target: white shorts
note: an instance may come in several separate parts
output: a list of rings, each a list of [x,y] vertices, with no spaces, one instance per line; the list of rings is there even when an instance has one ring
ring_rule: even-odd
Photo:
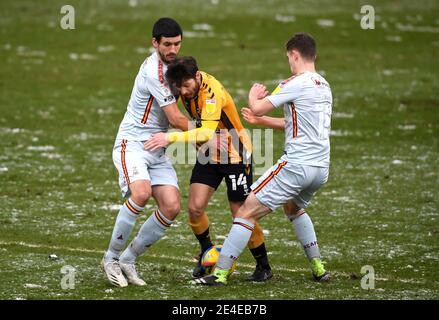
[[[145,150],[142,141],[131,141],[125,140],[116,140],[113,151],[113,161],[119,173],[119,183],[123,196],[127,195],[129,184],[137,180],[149,180],[152,186],[157,185],[170,185],[175,186],[178,190],[178,178],[170,160],[166,155],[163,148],[162,150],[151,152]]]
[[[258,200],[273,211],[282,205],[291,200],[300,208],[306,208],[309,204],[314,195],[319,188],[327,182],[329,173],[329,168],[290,163],[281,159],[270,169],[265,172],[256,182],[252,184],[251,188]]]

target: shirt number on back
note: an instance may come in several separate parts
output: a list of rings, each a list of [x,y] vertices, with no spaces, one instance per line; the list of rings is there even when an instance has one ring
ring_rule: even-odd
[[[322,104],[321,106],[321,110],[323,110],[319,112],[319,139],[328,139],[331,125],[331,104],[327,103],[328,104]]]

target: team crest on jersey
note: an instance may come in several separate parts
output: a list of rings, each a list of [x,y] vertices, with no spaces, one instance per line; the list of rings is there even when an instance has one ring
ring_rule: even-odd
[[[210,99],[206,100],[206,112],[209,114],[213,114],[216,110],[216,101],[213,99]]]

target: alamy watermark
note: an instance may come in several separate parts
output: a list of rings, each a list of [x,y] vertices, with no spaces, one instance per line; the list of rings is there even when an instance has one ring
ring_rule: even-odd
[[[366,265],[361,268],[361,274],[365,274],[364,275],[361,280],[361,288],[365,290],[371,290],[375,289],[375,272],[373,266],[367,265]]]
[[[63,16],[61,18],[60,23],[60,27],[65,30],[71,29],[75,29],[75,8],[71,5],[65,5],[61,7],[60,12]]]
[[[197,161],[202,164],[212,163],[213,164],[227,164],[236,162],[238,159],[245,164],[253,163],[253,173],[257,175],[261,175],[273,165],[274,150],[273,139],[274,136],[273,129],[254,129],[251,131],[244,129],[239,131],[235,129],[219,129],[216,133],[209,141],[195,148],[192,144],[176,143],[169,145],[166,152],[173,164],[195,164]],[[283,143],[278,146],[283,153]],[[226,145],[227,147],[221,149],[221,145]],[[225,142],[220,141],[224,138]]]
[[[363,5],[360,11],[363,16],[362,17],[360,23],[361,28],[364,30],[371,29],[375,29],[375,10],[373,6],[371,5]]]
[[[64,275],[61,279],[60,285],[63,290],[71,290],[75,289],[75,285],[76,269],[70,265],[66,265],[62,267],[60,271]]]

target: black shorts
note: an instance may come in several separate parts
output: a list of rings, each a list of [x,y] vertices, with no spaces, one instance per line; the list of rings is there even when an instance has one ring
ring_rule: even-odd
[[[239,202],[245,200],[250,192],[250,187],[253,182],[252,175],[252,164],[210,164],[212,163],[202,164],[197,161],[193,169],[190,183],[199,183],[207,185],[215,189],[216,190],[224,178],[226,182],[228,199],[231,202]]]

